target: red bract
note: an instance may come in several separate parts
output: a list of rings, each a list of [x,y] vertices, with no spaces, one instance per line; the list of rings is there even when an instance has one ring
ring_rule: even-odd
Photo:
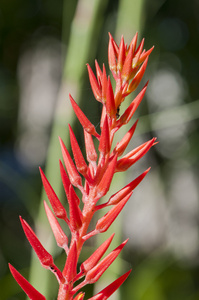
[[[9,267],[11,272],[13,276],[17,282],[21,287],[30,299],[35,300],[46,300],[46,298],[33,287],[18,271],[10,264],[9,263]]]
[[[83,128],[85,144],[86,156],[84,157],[74,133],[69,124],[70,140],[73,156],[69,155],[71,149],[67,149],[60,137],[60,141],[64,165],[60,162],[60,173],[69,206],[68,217],[66,210],[41,169],[40,170],[43,185],[54,212],[54,214],[45,202],[44,203],[47,216],[58,246],[64,249],[67,255],[65,264],[62,272],[57,268],[50,253],[44,248],[34,232],[24,219],[20,218],[23,229],[27,238],[37,255],[43,267],[52,271],[58,280],[59,288],[57,300],[83,300],[86,295],[81,290],[85,285],[95,283],[119,255],[127,240],[102,259],[113,238],[114,233],[105,241],[78,267],[80,254],[85,241],[95,235],[107,231],[127,203],[138,184],[144,179],[150,168],[110,197],[106,203],[99,203],[100,198],[106,195],[109,190],[115,173],[125,171],[144,155],[157,143],[154,137],[121,157],[130,143],[137,125],[137,121],[127,130],[122,139],[113,145],[115,134],[120,128],[131,121],[134,114],[142,100],[146,91],[148,82],[141,91],[124,111],[120,117],[120,107],[127,96],[136,89],[143,77],[152,48],[147,51],[143,50],[144,38],[137,48],[137,33],[127,47],[122,36],[119,47],[109,33],[108,59],[110,69],[116,84],[112,85],[111,80],[107,74],[104,64],[102,70],[95,60],[96,75],[87,63],[89,79],[94,96],[102,105],[102,112],[100,120],[100,133],[97,132],[95,127],[89,120],[70,94],[69,96],[73,109]],[[31,284],[10,265],[11,273],[30,299],[45,300],[44,296],[34,289]],[[95,295],[89,300],[106,300],[118,289],[131,272],[128,271]],[[112,206],[101,218],[96,221],[96,225],[88,232],[95,212],[104,208],[108,208]],[[69,241],[57,218],[61,218],[69,228],[71,234]],[[93,139],[97,139],[97,147],[95,148]]]

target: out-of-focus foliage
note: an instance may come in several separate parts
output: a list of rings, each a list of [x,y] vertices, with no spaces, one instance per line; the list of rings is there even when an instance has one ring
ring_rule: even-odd
[[[156,45],[150,59],[145,80],[150,79],[148,90],[144,101],[140,108],[140,119],[136,138],[133,142],[133,146],[155,134],[160,142],[146,159],[134,168],[127,178],[128,182],[145,168],[152,165],[152,169],[139,190],[134,193],[130,206],[126,209],[123,224],[123,235],[130,237],[129,245],[122,259],[121,265],[131,264],[134,272],[121,289],[122,299],[148,300],[199,299],[199,192],[198,188],[199,146],[198,140],[199,136],[198,124],[199,112],[199,20],[198,16],[199,4],[197,0],[161,0],[153,0],[145,1],[140,8],[135,0],[134,12],[131,6],[133,2],[108,0],[103,2],[103,16],[94,24],[99,26],[96,40],[88,46],[93,56],[97,58],[100,65],[106,58],[109,31],[114,35],[119,34],[118,23],[122,24],[123,36],[131,38],[138,29],[140,38],[144,35],[146,49]],[[80,27],[70,26],[79,1],[26,0],[12,1],[0,0],[0,188],[1,192],[0,203],[0,300],[26,299],[8,271],[7,263],[10,262],[27,277],[30,260],[30,248],[19,225],[18,214],[31,221],[37,216],[41,185],[38,173],[38,165],[44,165],[64,66],[64,58],[68,51],[71,32],[81,35]],[[92,95],[87,79],[80,75],[82,107],[88,109],[88,104],[93,106]],[[141,18],[135,21],[135,26],[128,25],[126,18],[134,15],[136,10],[141,10]],[[100,109],[92,107],[88,112],[92,122],[98,126],[98,117],[93,114],[93,109]],[[79,10],[79,19],[90,11]],[[81,54],[81,44],[76,52]],[[46,246],[48,243],[48,236],[46,236]]]

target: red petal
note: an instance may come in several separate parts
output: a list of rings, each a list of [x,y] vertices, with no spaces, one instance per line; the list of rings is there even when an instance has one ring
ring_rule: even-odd
[[[88,162],[96,162],[97,160],[97,155],[94,145],[93,140],[91,134],[90,134],[86,131],[84,130],[85,145],[86,149],[86,153]]]
[[[108,77],[107,89],[106,96],[106,111],[107,115],[111,117],[111,118],[116,117],[116,111],[114,95],[110,79],[110,77]]]
[[[62,181],[64,188],[67,198],[69,197],[69,188],[71,184],[71,183],[66,172],[64,167],[61,161],[62,160],[59,160],[60,168],[60,170]]]
[[[133,48],[133,53],[135,53],[136,46],[138,37],[138,33],[137,31],[131,42],[129,48],[132,46]]]
[[[148,169],[135,179],[123,188],[113,195],[112,195],[107,203],[107,205],[114,205],[118,203],[125,197],[129,195],[137,186],[144,178],[149,171],[150,169],[149,167]]]
[[[48,198],[52,206],[54,212],[57,217],[62,219],[66,220],[67,216],[66,210],[65,209],[61,203],[59,199],[53,189],[46,177],[44,173],[41,168],[39,168],[43,184],[45,190]]]
[[[114,150],[114,152],[117,152],[118,156],[121,156],[125,150],[129,143],[135,131],[138,121],[139,120],[137,120],[130,129],[124,136],[120,142],[118,143],[117,144]]]
[[[107,116],[105,116],[104,123],[102,129],[101,135],[100,137],[99,148],[98,148],[102,155],[104,156],[108,153],[110,152],[110,140],[109,129]]]
[[[138,61],[140,57],[144,44],[144,38],[143,38],[137,49],[135,53],[135,55],[133,59],[132,66],[134,68],[138,65]]]
[[[9,263],[9,267],[11,272],[13,276],[17,282],[21,287],[30,299],[35,300],[46,300],[46,298],[33,287],[18,271],[10,264]]]
[[[120,245],[116,248],[108,255],[93,268],[89,271],[88,272],[85,278],[85,281],[90,284],[93,283],[95,283],[102,275],[106,270],[113,262],[117,257],[127,242],[129,240],[127,239]]]
[[[125,60],[126,55],[126,51],[124,41],[124,39],[122,35],[120,43],[119,48],[118,58],[117,69],[121,71]]]
[[[107,78],[105,66],[103,63],[103,68],[102,83],[102,102],[105,103],[106,103],[106,99],[107,87]]]
[[[125,171],[136,162],[149,151],[150,148],[154,145],[156,138],[154,138],[141,145],[135,149],[130,152],[121,159],[118,161],[117,166],[116,168],[117,172]]]
[[[88,63],[87,65],[89,77],[90,82],[91,86],[94,96],[96,99],[96,100],[101,102],[102,100],[102,92],[97,80],[90,66],[89,65]]]
[[[42,245],[37,237],[27,222],[20,217],[20,220],[25,234],[29,242],[33,248],[39,259],[43,267],[48,269],[52,271],[56,277],[59,283],[64,281],[62,280],[64,280],[63,276],[61,272],[56,266],[53,261],[53,260],[52,256],[48,253]]]
[[[74,157],[77,169],[84,177],[87,172],[87,165],[85,161],[82,153],[79,146],[73,131],[70,125],[69,124],[70,138],[71,144]]]
[[[99,292],[99,293],[92,297],[87,300],[105,300],[109,298],[123,283],[127,278],[129,275],[131,271],[130,269],[129,271],[124,274],[117,279],[105,288]]]
[[[114,236],[114,234],[112,234],[103,244],[99,246],[95,252],[85,261],[81,264],[80,269],[83,273],[85,273],[87,272],[95,266],[104,254],[108,248],[110,244],[111,243]]]
[[[95,62],[96,71],[98,82],[101,88],[102,84],[102,70],[101,70],[97,61],[96,59]]]
[[[108,53],[108,59],[109,67],[111,71],[116,73],[117,71],[117,67],[115,48],[114,49],[113,39],[111,35],[110,36],[109,40]]]
[[[140,56],[138,63],[139,64],[140,64],[150,55],[154,48],[154,46],[152,47],[147,51],[145,53],[144,50]]]
[[[118,53],[119,49],[118,46],[110,33],[109,31],[109,38],[112,39],[112,45],[113,43],[114,50],[116,57],[118,57]]]
[[[69,177],[72,184],[77,187],[81,187],[82,185],[82,180],[80,175],[79,174],[67,149],[61,138],[59,138],[62,152],[62,154],[66,168],[68,172]]]
[[[70,186],[69,191],[69,198],[68,198],[70,214],[70,224],[72,229],[76,231],[77,230],[82,226],[82,219],[83,219],[81,211],[77,203],[77,199],[76,201],[77,196],[72,186]]]
[[[33,248],[37,255],[41,263],[45,268],[49,268],[53,263],[53,259],[51,255],[47,252],[40,242],[36,235],[26,221],[24,220],[20,217],[20,220],[25,234],[29,242]]]
[[[117,204],[107,213],[101,218],[98,221],[96,225],[96,230],[100,232],[104,232],[108,229],[119,214],[129,199],[132,193],[130,193],[125,197]]]
[[[75,101],[72,97],[73,96],[69,95],[70,100],[74,110],[83,128],[89,133],[97,137],[98,138],[99,138],[99,134],[96,132],[95,127],[88,119],[79,107]]]
[[[97,190],[97,194],[100,198],[105,195],[108,191],[109,190],[112,179],[115,172],[115,168],[117,163],[117,155],[115,155],[112,159],[104,173],[102,178],[99,184],[98,185]]]
[[[130,120],[135,112],[137,108],[141,102],[145,94],[147,87],[147,85],[145,85],[145,86],[128,107],[120,118],[120,122],[123,124],[127,124]]]
[[[77,262],[77,251],[76,242],[74,242],[69,250],[69,251],[66,262],[63,272],[63,276],[66,278],[68,282],[71,282],[73,280],[77,273],[76,274]]]
[[[147,64],[148,60],[148,56],[146,59],[133,79],[131,83],[129,85],[127,92],[131,93],[132,92],[137,88],[143,76],[146,69]]]
[[[48,218],[50,225],[54,235],[58,246],[66,250],[66,253],[68,250],[68,239],[61,227],[59,223],[54,215],[50,209],[45,201],[44,202],[44,203],[46,214]]]
[[[123,80],[128,81],[130,77],[132,69],[132,63],[134,52],[134,46],[135,45],[131,44],[127,55],[125,60],[124,63],[121,73],[121,76]]]

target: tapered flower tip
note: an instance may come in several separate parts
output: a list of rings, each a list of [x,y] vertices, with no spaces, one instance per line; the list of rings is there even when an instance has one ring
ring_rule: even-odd
[[[80,230],[78,229],[82,226],[82,222],[83,218],[82,213],[78,205],[78,203],[77,196],[72,186],[72,184],[69,188],[69,198],[68,198],[70,214],[70,221],[71,229],[75,231]]]
[[[59,136],[59,139],[61,147],[62,154],[65,166],[67,170],[71,183],[75,186],[79,188],[80,186],[80,189],[82,185],[82,181],[81,177],[78,172],[70,155],[62,139]]]
[[[46,213],[47,216],[51,227],[56,240],[58,246],[67,250],[68,250],[68,239],[64,232],[63,231],[59,223],[54,215],[50,209],[45,201],[44,200],[44,205]]]
[[[21,287],[30,299],[35,300],[46,300],[46,298],[33,287],[18,271],[10,264],[9,263],[9,267],[10,271],[17,282]]]
[[[150,169],[149,167],[148,169],[141,174],[141,175],[136,178],[123,188],[119,191],[113,195],[112,195],[107,204],[108,205],[116,205],[118,203],[125,197],[132,194],[132,192],[139,184],[144,178],[149,171]]]
[[[39,168],[42,180],[43,185],[48,198],[51,204],[55,214],[57,217],[65,220],[67,216],[66,210],[65,209],[61,203],[59,199],[53,189],[46,177],[44,173],[41,168]]]
[[[77,258],[77,249],[76,242],[73,242],[72,246],[70,247],[68,255],[65,266],[63,272],[63,276],[68,280],[66,281],[71,282],[75,277],[77,273],[76,274]]]
[[[54,264],[52,256],[47,252],[45,248],[44,248],[34,232],[25,220],[20,216],[20,220],[25,234],[29,242],[33,248],[37,255],[43,267],[48,268]]]
[[[131,196],[132,192],[128,194],[117,204],[101,218],[98,221],[96,225],[96,231],[100,232],[104,232],[109,228],[121,211]]]
[[[117,257],[120,253],[121,251],[128,241],[128,239],[125,240],[125,241],[116,248],[110,253],[93,268],[88,272],[85,278],[85,281],[89,283],[95,283],[102,275],[113,262]]]
[[[85,261],[81,264],[80,269],[85,273],[87,272],[95,266],[104,254],[108,248],[110,244],[111,243],[114,236],[114,234],[112,234],[103,244],[99,246],[95,252]]]
[[[98,138],[99,138],[99,134],[96,132],[95,127],[88,119],[78,105],[69,93],[69,97],[73,108],[75,113],[81,124],[84,129],[89,133],[93,135]]]
[[[99,84],[89,64],[87,64],[87,66],[89,77],[90,82],[93,93],[97,101],[101,102],[102,98],[102,92]]]
[[[111,35],[112,34],[109,34],[110,38],[109,39],[108,54],[108,57],[109,67],[111,71],[116,73],[117,71],[117,65],[116,56],[117,54],[115,50],[113,39]]]
[[[85,293],[81,292],[73,299],[76,300],[83,300],[85,295]]]
[[[88,299],[91,300],[105,300],[109,298],[123,283],[127,278],[131,272],[131,270],[130,270],[124,274],[117,279],[105,288],[102,290],[97,294],[90,298]]]

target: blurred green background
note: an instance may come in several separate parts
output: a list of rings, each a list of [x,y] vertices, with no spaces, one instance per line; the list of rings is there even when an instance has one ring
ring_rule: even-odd
[[[119,222],[119,227],[111,227],[111,232],[117,231],[120,239],[131,238],[121,257],[107,280],[102,277],[102,287],[111,281],[112,275],[117,277],[130,268],[134,271],[122,287],[111,299],[157,300],[199,300],[199,196],[198,182],[199,164],[199,44],[199,2],[195,0],[139,0],[89,0],[58,1],[46,0],[0,0],[0,300],[25,299],[25,295],[10,275],[7,264],[12,263],[26,278],[30,277],[34,285],[50,299],[55,299],[57,288],[56,280],[50,285],[46,269],[40,274],[41,267],[33,255],[32,261],[30,247],[24,236],[17,216],[22,215],[30,224],[34,224],[43,244],[53,254],[58,265],[63,262],[64,256],[55,250],[49,226],[45,226],[46,221],[40,199],[44,200],[45,196],[41,191],[41,182],[38,170],[39,165],[44,168],[58,195],[62,196],[57,160],[61,157],[57,135],[60,135],[68,145],[67,125],[70,121],[80,135],[78,140],[82,141],[81,128],[76,122],[68,100],[69,91],[99,130],[100,105],[94,101],[89,84],[85,64],[89,62],[93,68],[96,57],[101,67],[103,62],[107,65],[108,31],[112,34],[118,44],[122,33],[128,44],[137,30],[140,38],[145,37],[145,49],[156,46],[150,57],[145,77],[140,86],[150,79],[146,96],[138,111],[139,121],[137,131],[130,147],[134,147],[154,136],[158,136],[159,144],[154,147],[147,156],[134,166],[123,181],[127,183],[151,165],[152,169],[140,187],[135,191],[131,200],[127,205]],[[92,287],[88,287],[86,300],[92,293]],[[113,187],[112,192],[118,191],[118,187]]]

